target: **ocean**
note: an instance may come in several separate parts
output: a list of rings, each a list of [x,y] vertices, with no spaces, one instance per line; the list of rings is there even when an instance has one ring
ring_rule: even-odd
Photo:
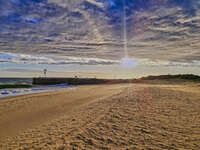
[[[30,78],[0,78],[0,84],[27,84],[31,85],[32,84],[32,80],[34,79]]]
[[[36,93],[48,92],[55,91],[63,89],[68,90],[74,90],[75,88],[75,86],[71,86],[65,83],[63,84],[52,85],[44,86],[34,86],[31,88],[16,88],[4,89],[0,89],[0,98],[8,97],[13,96],[24,95]],[[21,81],[23,81],[23,83],[27,82],[27,83],[31,81],[28,80],[25,80],[25,82],[22,79],[20,80],[15,81],[17,80],[14,81],[18,83],[22,83]],[[10,82],[6,81],[6,83],[15,83],[10,81],[8,81]],[[5,84],[5,81],[4,82]]]

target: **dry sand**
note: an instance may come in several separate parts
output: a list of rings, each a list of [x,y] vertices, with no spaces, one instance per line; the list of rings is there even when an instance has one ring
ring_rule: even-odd
[[[42,149],[46,150],[51,149],[65,150],[72,149],[127,149],[136,150],[145,149],[149,150],[168,149],[172,150],[175,149],[200,150],[200,86],[194,85],[165,85],[135,84],[123,84],[119,85],[82,86],[71,90],[65,90],[54,92],[29,95],[3,99],[0,99],[0,149],[6,150],[9,149],[30,149],[37,150]]]

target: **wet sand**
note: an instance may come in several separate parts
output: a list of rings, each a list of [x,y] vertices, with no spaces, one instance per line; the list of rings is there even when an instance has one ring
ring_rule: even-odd
[[[135,84],[121,84],[117,85],[80,86],[75,89],[46,93],[36,94],[0,99],[0,149],[6,150],[9,149],[56,149],[60,150],[69,149],[149,149],[155,150],[160,149],[192,149],[196,150],[200,149],[200,87],[196,85],[167,85]]]

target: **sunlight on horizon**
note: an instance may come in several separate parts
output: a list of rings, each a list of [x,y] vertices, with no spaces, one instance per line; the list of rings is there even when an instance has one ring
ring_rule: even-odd
[[[125,68],[132,68],[137,66],[137,61],[135,59],[126,57],[122,59],[121,60],[121,66]]]

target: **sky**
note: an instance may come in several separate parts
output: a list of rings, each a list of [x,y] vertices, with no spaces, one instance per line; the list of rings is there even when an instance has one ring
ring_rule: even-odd
[[[75,76],[84,77],[111,78],[136,78],[149,75],[170,74],[195,74],[200,75],[200,8],[200,0],[98,0],[5,0],[0,0],[0,77],[36,77],[43,76],[43,69],[47,69],[47,76],[64,77],[71,77]]]

